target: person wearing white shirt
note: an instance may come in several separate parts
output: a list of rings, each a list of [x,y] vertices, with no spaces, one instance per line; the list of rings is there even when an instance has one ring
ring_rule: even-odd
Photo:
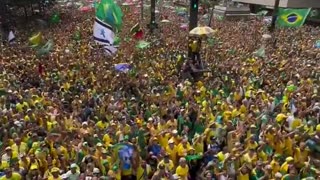
[[[80,172],[76,169],[78,169],[78,166],[75,164],[71,164],[70,169],[67,173],[66,173],[61,177],[65,180],[78,180],[80,175]]]

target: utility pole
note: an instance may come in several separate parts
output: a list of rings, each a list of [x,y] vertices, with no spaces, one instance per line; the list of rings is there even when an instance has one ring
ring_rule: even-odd
[[[153,30],[154,32],[154,28],[155,30],[158,26],[156,22],[155,9],[156,4],[156,0],[151,0],[151,8],[150,6],[151,14],[149,27],[152,34]]]
[[[280,1],[281,0],[275,0],[275,2],[272,16],[272,20],[271,25],[269,29],[269,30],[271,33],[274,32],[276,23],[276,19],[277,19],[278,12]]]
[[[280,0],[275,0],[275,2],[272,16],[272,20],[271,25],[269,29],[270,32],[273,38],[273,46],[276,47],[277,42],[277,38],[274,34],[276,23],[277,18],[278,14],[279,4],[280,4]]]
[[[144,13],[143,15],[144,7],[144,0],[141,0],[140,9],[141,13],[140,11],[141,15],[140,13],[141,17],[140,16],[141,19],[141,23],[143,21],[143,17]]]
[[[198,12],[199,6],[198,8],[199,0],[190,0],[190,9],[189,24],[189,31],[196,27],[197,27],[198,23]]]

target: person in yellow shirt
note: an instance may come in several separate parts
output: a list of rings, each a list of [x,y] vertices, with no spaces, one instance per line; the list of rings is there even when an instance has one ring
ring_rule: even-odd
[[[2,161],[1,159],[0,164],[0,171],[2,172],[6,169],[10,167],[9,163],[6,161]]]
[[[48,180],[62,180],[62,178],[60,176],[60,169],[56,167],[53,167],[51,170],[51,176],[48,177]]]
[[[246,164],[243,164],[242,167],[240,167],[238,171],[237,180],[249,180],[250,178],[249,173],[250,175],[250,171]]]
[[[16,138],[15,141],[15,142],[11,147],[12,151],[18,154],[18,155],[22,154],[26,154],[28,150],[28,147],[26,143],[25,142],[21,142],[21,139],[20,138]]]
[[[183,157],[187,156],[188,151],[190,148],[191,147],[188,141],[186,140],[188,139],[183,139],[181,143],[179,144],[177,148],[177,152],[179,157]]]
[[[303,164],[308,161],[309,153],[308,147],[307,149],[306,147],[306,143],[304,142],[300,142],[299,147],[296,147],[294,150],[293,159],[294,157],[294,162],[297,166],[297,167],[301,168],[305,165]]]
[[[11,147],[10,146],[5,148],[5,153],[2,155],[1,160],[3,161],[7,161],[9,163],[13,160],[11,159],[15,159],[19,157],[18,156],[17,152],[13,152]]]
[[[96,127],[97,127],[101,130],[103,130],[107,128],[109,124],[108,123],[106,118],[104,116],[101,120],[96,123]]]
[[[176,119],[175,118],[171,118],[168,122],[167,120],[166,126],[167,128],[171,128],[170,127],[174,129],[177,129],[178,124]]]
[[[284,141],[285,144],[284,153],[286,156],[293,156],[293,151],[294,147],[293,149],[294,141],[294,134],[289,134],[285,136]]]
[[[257,160],[257,155],[255,151],[255,149],[249,149],[247,153],[244,154],[241,160],[241,161],[244,165],[245,162],[247,166],[250,167],[254,167],[255,163]]]
[[[247,149],[256,149],[258,146],[258,144],[255,140],[255,138],[253,134],[248,140],[247,143]]]
[[[28,168],[30,164],[30,159],[25,155],[27,154],[21,154],[20,157],[19,164],[20,168],[27,169],[28,169]]]
[[[110,136],[109,133],[106,133],[103,137],[102,141],[103,141],[105,146],[107,147],[112,144],[113,144],[113,140]]]
[[[159,144],[163,147],[167,147],[168,146],[168,142],[170,137],[170,133],[167,132],[167,131],[163,131],[159,134],[158,138],[159,140]]]
[[[167,126],[166,121],[163,119],[161,119],[159,123],[158,121],[158,126],[157,126],[159,131],[161,132],[162,131],[166,130]]]
[[[289,167],[293,165],[294,163],[294,158],[290,157],[287,157],[285,161],[281,166],[280,168],[280,172],[283,174],[287,174],[289,170]]]
[[[121,171],[118,167],[118,166],[115,165],[110,171],[109,169],[108,176],[108,177],[112,178],[116,180],[121,180]]]
[[[270,166],[271,164],[273,174],[275,174],[280,171],[280,167],[279,160],[281,156],[282,155],[276,154],[273,156],[273,158],[270,163]]]
[[[188,166],[185,158],[180,158],[179,162],[179,166],[176,169],[176,174],[179,176],[181,180],[188,180],[189,172],[189,168]]]
[[[0,180],[22,180],[22,178],[20,174],[12,171],[12,169],[8,168],[5,170],[5,176],[1,177]]]
[[[176,129],[172,131],[172,137],[168,140],[172,140],[175,144],[176,145],[178,145],[180,142],[180,138],[178,134],[178,132]]]
[[[195,150],[195,153],[198,154],[203,154],[204,152],[204,140],[203,136],[198,136],[200,135],[196,134],[193,140],[193,146]]]
[[[165,148],[165,152],[169,155],[170,158],[176,166],[177,162],[176,164],[177,160],[177,147],[174,142],[173,140],[169,140],[168,142],[168,146]]]
[[[136,180],[148,179],[148,178],[150,175],[152,170],[150,165],[145,162],[147,161],[141,160],[141,162],[138,168],[137,167]]]
[[[167,154],[165,154],[163,160],[161,160],[158,164],[158,168],[160,165],[164,165],[167,172],[172,172],[174,171],[174,167],[175,167],[173,162],[174,161],[170,160],[170,156]]]
[[[208,128],[206,128],[204,133],[205,137],[204,135],[207,144],[210,144],[211,142],[212,137],[215,137],[216,135],[216,131],[215,131],[217,127],[216,123],[211,123],[213,124],[210,124]]]
[[[102,143],[99,142],[98,144],[97,142],[95,154],[95,158],[100,159],[100,158],[102,154],[102,150],[104,149]]]

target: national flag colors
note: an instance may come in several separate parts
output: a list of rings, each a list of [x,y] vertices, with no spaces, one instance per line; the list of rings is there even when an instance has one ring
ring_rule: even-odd
[[[11,31],[10,30],[8,37],[8,42],[11,43],[15,40],[15,36],[13,32]]]
[[[122,19],[123,15],[120,7],[112,0],[101,0],[101,2],[100,3],[96,5],[96,16],[93,31],[94,40],[99,44],[103,45],[104,48],[108,55],[113,55],[117,50],[119,44],[119,40],[117,40],[115,33],[119,31],[121,29],[122,25]]]
[[[117,48],[113,46],[114,41],[115,37],[115,34],[111,26],[108,24],[101,21],[97,18],[95,18],[95,20],[93,32],[94,40],[99,44],[103,45],[104,48],[108,55],[110,55],[114,54],[117,50]]]
[[[108,24],[114,28],[116,30],[117,30],[121,29],[122,25],[122,20],[123,14],[120,7],[112,0],[101,0],[101,1],[96,7],[96,17],[100,20]]]
[[[279,26],[286,27],[299,27],[303,25],[304,24],[307,17],[310,12],[311,9],[288,9],[280,8],[278,14],[277,23]]]

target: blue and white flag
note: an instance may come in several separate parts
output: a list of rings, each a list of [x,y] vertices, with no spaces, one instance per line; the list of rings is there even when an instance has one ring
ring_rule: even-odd
[[[93,31],[94,40],[99,44],[103,45],[104,48],[106,52],[110,55],[114,54],[117,50],[117,47],[113,46],[114,41],[115,37],[115,34],[112,27],[108,24],[104,22],[103,22],[97,18],[95,18],[95,21]]]
[[[8,37],[8,41],[10,44],[15,40],[15,36],[13,32],[11,31],[10,30]]]

